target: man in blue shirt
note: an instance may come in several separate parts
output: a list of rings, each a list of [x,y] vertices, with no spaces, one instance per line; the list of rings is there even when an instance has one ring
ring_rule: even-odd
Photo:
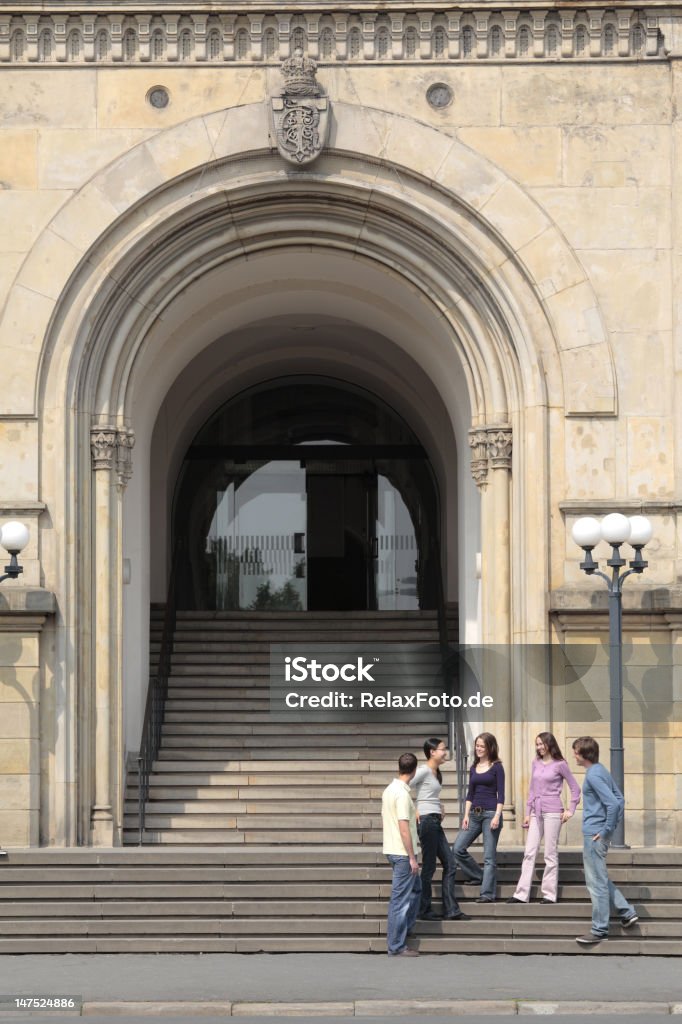
[[[621,892],[608,878],[606,859],[612,834],[624,811],[624,797],[615,784],[609,772],[599,762],[599,745],[593,737],[579,737],[572,745],[576,763],[587,769],[582,787],[583,805],[583,836],[584,840],[583,857],[585,881],[592,903],[592,933],[577,937],[576,941],[582,946],[594,946],[608,937],[610,906],[615,908],[623,928],[629,928],[637,922],[638,918],[635,908],[627,902]]]

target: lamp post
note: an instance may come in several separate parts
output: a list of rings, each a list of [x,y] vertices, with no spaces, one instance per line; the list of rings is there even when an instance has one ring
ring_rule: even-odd
[[[28,528],[23,524],[17,521],[10,521],[0,529],[0,545],[10,554],[10,563],[6,566],[4,575],[0,575],[0,582],[9,579],[16,579],[23,571],[23,567],[18,564],[17,556],[27,545],[29,538]]]
[[[588,575],[597,575],[606,581],[609,597],[609,636],[610,648],[609,671],[610,693],[610,758],[611,774],[618,788],[624,793],[623,700],[622,658],[622,590],[625,579],[633,573],[641,574],[649,563],[642,558],[642,549],[651,538],[653,532],[651,524],[647,518],[642,516],[627,517],[619,513],[611,513],[603,518],[601,522],[591,517],[583,517],[576,522],[572,530],[572,538],[584,551],[584,558],[579,567]],[[606,561],[612,571],[610,576],[600,570],[592,555],[592,550],[602,539],[612,546],[611,558]],[[626,572],[621,571],[627,562],[621,556],[620,547],[627,541],[634,550],[635,556]],[[624,820],[620,820],[614,831],[612,846],[624,848]]]

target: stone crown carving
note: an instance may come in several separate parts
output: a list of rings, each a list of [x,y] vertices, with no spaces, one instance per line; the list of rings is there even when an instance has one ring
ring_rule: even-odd
[[[304,54],[301,48],[297,48],[292,56],[282,63],[281,71],[285,85],[284,90],[287,95],[298,96],[314,96],[319,94],[319,87],[316,79],[317,65],[315,61]]]

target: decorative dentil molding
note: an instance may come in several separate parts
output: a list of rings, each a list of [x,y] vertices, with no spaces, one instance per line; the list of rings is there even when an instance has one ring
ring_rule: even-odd
[[[112,425],[92,426],[90,433],[90,441],[93,471],[116,469],[119,487],[124,488],[132,475],[132,451],[135,441],[134,432],[129,428],[123,428]]]
[[[512,460],[512,427],[508,424],[472,428],[469,432],[469,444],[472,452],[471,465],[472,476],[477,486],[481,488],[487,483],[489,468],[511,470]]]
[[[152,9],[144,13],[0,13],[0,64],[131,64],[226,63],[277,64],[300,48],[313,60],[330,63],[364,63],[478,61],[589,59],[648,59],[665,56],[657,11],[644,8],[575,8],[517,10],[448,8],[430,10],[399,9],[352,12],[339,10],[214,13],[210,10],[181,13]]]

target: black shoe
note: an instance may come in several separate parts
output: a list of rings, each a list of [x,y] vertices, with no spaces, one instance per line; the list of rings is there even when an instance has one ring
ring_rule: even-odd
[[[639,920],[638,916],[635,912],[634,914],[620,922],[622,927],[626,929],[632,927]]]
[[[418,919],[424,921],[439,921],[443,919],[442,915],[437,914],[433,910],[429,910],[424,913],[418,915]]]
[[[543,897],[538,902],[545,905],[554,905],[559,901],[554,901]]]
[[[471,916],[461,911],[458,913],[445,915],[444,920],[453,921],[459,920],[460,921],[468,921],[473,920]]]
[[[475,901],[475,902],[480,903],[495,903],[494,899],[487,897],[479,896]]]
[[[482,882],[482,877],[478,879],[465,878],[462,883],[463,885],[470,886],[468,885],[480,886]]]
[[[508,904],[517,904],[526,905],[526,901],[521,900],[513,896],[506,900],[507,905]]]

